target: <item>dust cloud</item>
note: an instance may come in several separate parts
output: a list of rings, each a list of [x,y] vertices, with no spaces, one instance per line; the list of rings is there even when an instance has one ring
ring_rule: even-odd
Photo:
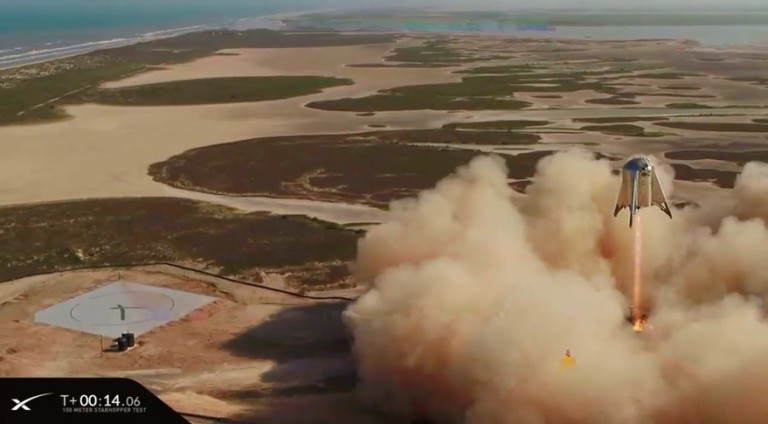
[[[610,163],[574,149],[540,160],[535,181],[528,189],[528,196],[513,205],[503,160],[492,156],[481,156],[417,197],[392,204],[392,220],[373,229],[361,240],[354,274],[371,288],[343,314],[353,335],[361,382],[359,390],[363,400],[404,420],[423,416],[435,422],[482,424],[509,423],[668,423],[691,422],[725,423],[768,422],[768,403],[761,397],[768,392],[768,326],[762,318],[762,301],[768,294],[768,235],[764,221],[768,216],[768,167],[757,163],[746,164],[727,204],[710,204],[673,210],[672,221],[657,208],[642,208],[642,278],[650,329],[635,335],[626,320],[630,308],[633,236],[626,210],[612,217],[621,177],[612,174]],[[668,196],[672,196],[672,169],[656,161],[659,177]],[[565,349],[571,350],[576,365],[563,370],[560,361]]]

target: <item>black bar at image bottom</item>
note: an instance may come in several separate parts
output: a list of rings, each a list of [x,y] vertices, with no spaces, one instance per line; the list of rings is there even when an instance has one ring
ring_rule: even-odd
[[[9,424],[50,421],[52,419],[60,419],[64,423],[101,423],[106,422],[115,423],[130,422],[135,423],[137,419],[161,420],[165,424],[181,423],[185,424],[189,422],[140,383],[128,378],[0,378],[0,422]]]

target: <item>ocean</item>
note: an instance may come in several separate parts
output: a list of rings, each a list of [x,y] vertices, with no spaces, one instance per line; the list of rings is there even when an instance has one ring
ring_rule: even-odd
[[[259,28],[278,28],[282,25],[278,18],[319,8],[324,1],[309,0],[162,0],[0,0],[0,68],[32,63],[82,53],[101,48],[115,47],[141,41],[207,29],[225,27],[238,29]],[[724,46],[768,42],[768,23],[757,25],[644,25],[565,26],[531,24],[500,25],[498,20],[463,22],[439,22],[417,23],[406,19],[383,22],[363,16],[360,20],[335,21],[331,18],[293,23],[318,24],[324,28],[378,30],[401,30],[421,32],[468,32],[508,33],[512,35],[601,39],[688,38],[708,46]]]
[[[280,13],[290,13],[305,9],[307,1],[219,0],[214,1],[196,0],[114,0],[110,1],[88,0],[0,0],[0,68],[42,61],[85,52],[101,48],[114,47],[156,38],[212,28],[230,27],[239,29],[273,27],[280,24],[270,17]]]
[[[688,39],[698,41],[704,46],[717,47],[743,46],[757,44],[768,44],[768,23],[757,25],[725,24],[709,25],[609,25],[575,25],[571,24],[563,26],[544,22],[519,23],[480,19],[464,21],[456,20],[435,21],[406,19],[398,20],[357,19],[351,20],[315,19],[293,21],[291,24],[298,27],[327,28],[350,30],[404,31],[419,32],[461,33],[474,32],[502,34],[524,37],[544,37],[607,40],[652,39]]]

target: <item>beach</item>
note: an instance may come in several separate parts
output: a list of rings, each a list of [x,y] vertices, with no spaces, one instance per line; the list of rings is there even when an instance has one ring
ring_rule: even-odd
[[[224,28],[242,30],[261,28],[278,29],[283,26],[282,20],[296,17],[309,12],[305,10],[298,12],[293,10],[290,5],[232,9],[223,8],[217,13],[191,6],[178,10],[172,8],[159,15],[141,13],[141,6],[137,5],[133,12],[135,16],[123,12],[123,16],[116,19],[116,11],[110,11],[109,5],[89,9],[88,13],[79,13],[73,8],[58,10],[49,6],[37,8],[31,2],[26,5],[4,6],[4,15],[0,17],[0,70],[73,56],[101,49],[107,49],[210,29]],[[26,22],[24,26],[18,26],[20,22]],[[104,23],[114,21],[112,26]]]

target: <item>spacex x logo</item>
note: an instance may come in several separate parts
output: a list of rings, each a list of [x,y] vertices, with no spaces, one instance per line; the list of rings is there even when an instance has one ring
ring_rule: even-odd
[[[15,411],[22,410],[29,411],[31,410],[26,404],[33,400],[49,395],[54,393],[42,393],[44,394],[39,394],[35,396],[30,397],[21,401],[12,397],[12,401],[16,404],[11,409],[11,411]]]

